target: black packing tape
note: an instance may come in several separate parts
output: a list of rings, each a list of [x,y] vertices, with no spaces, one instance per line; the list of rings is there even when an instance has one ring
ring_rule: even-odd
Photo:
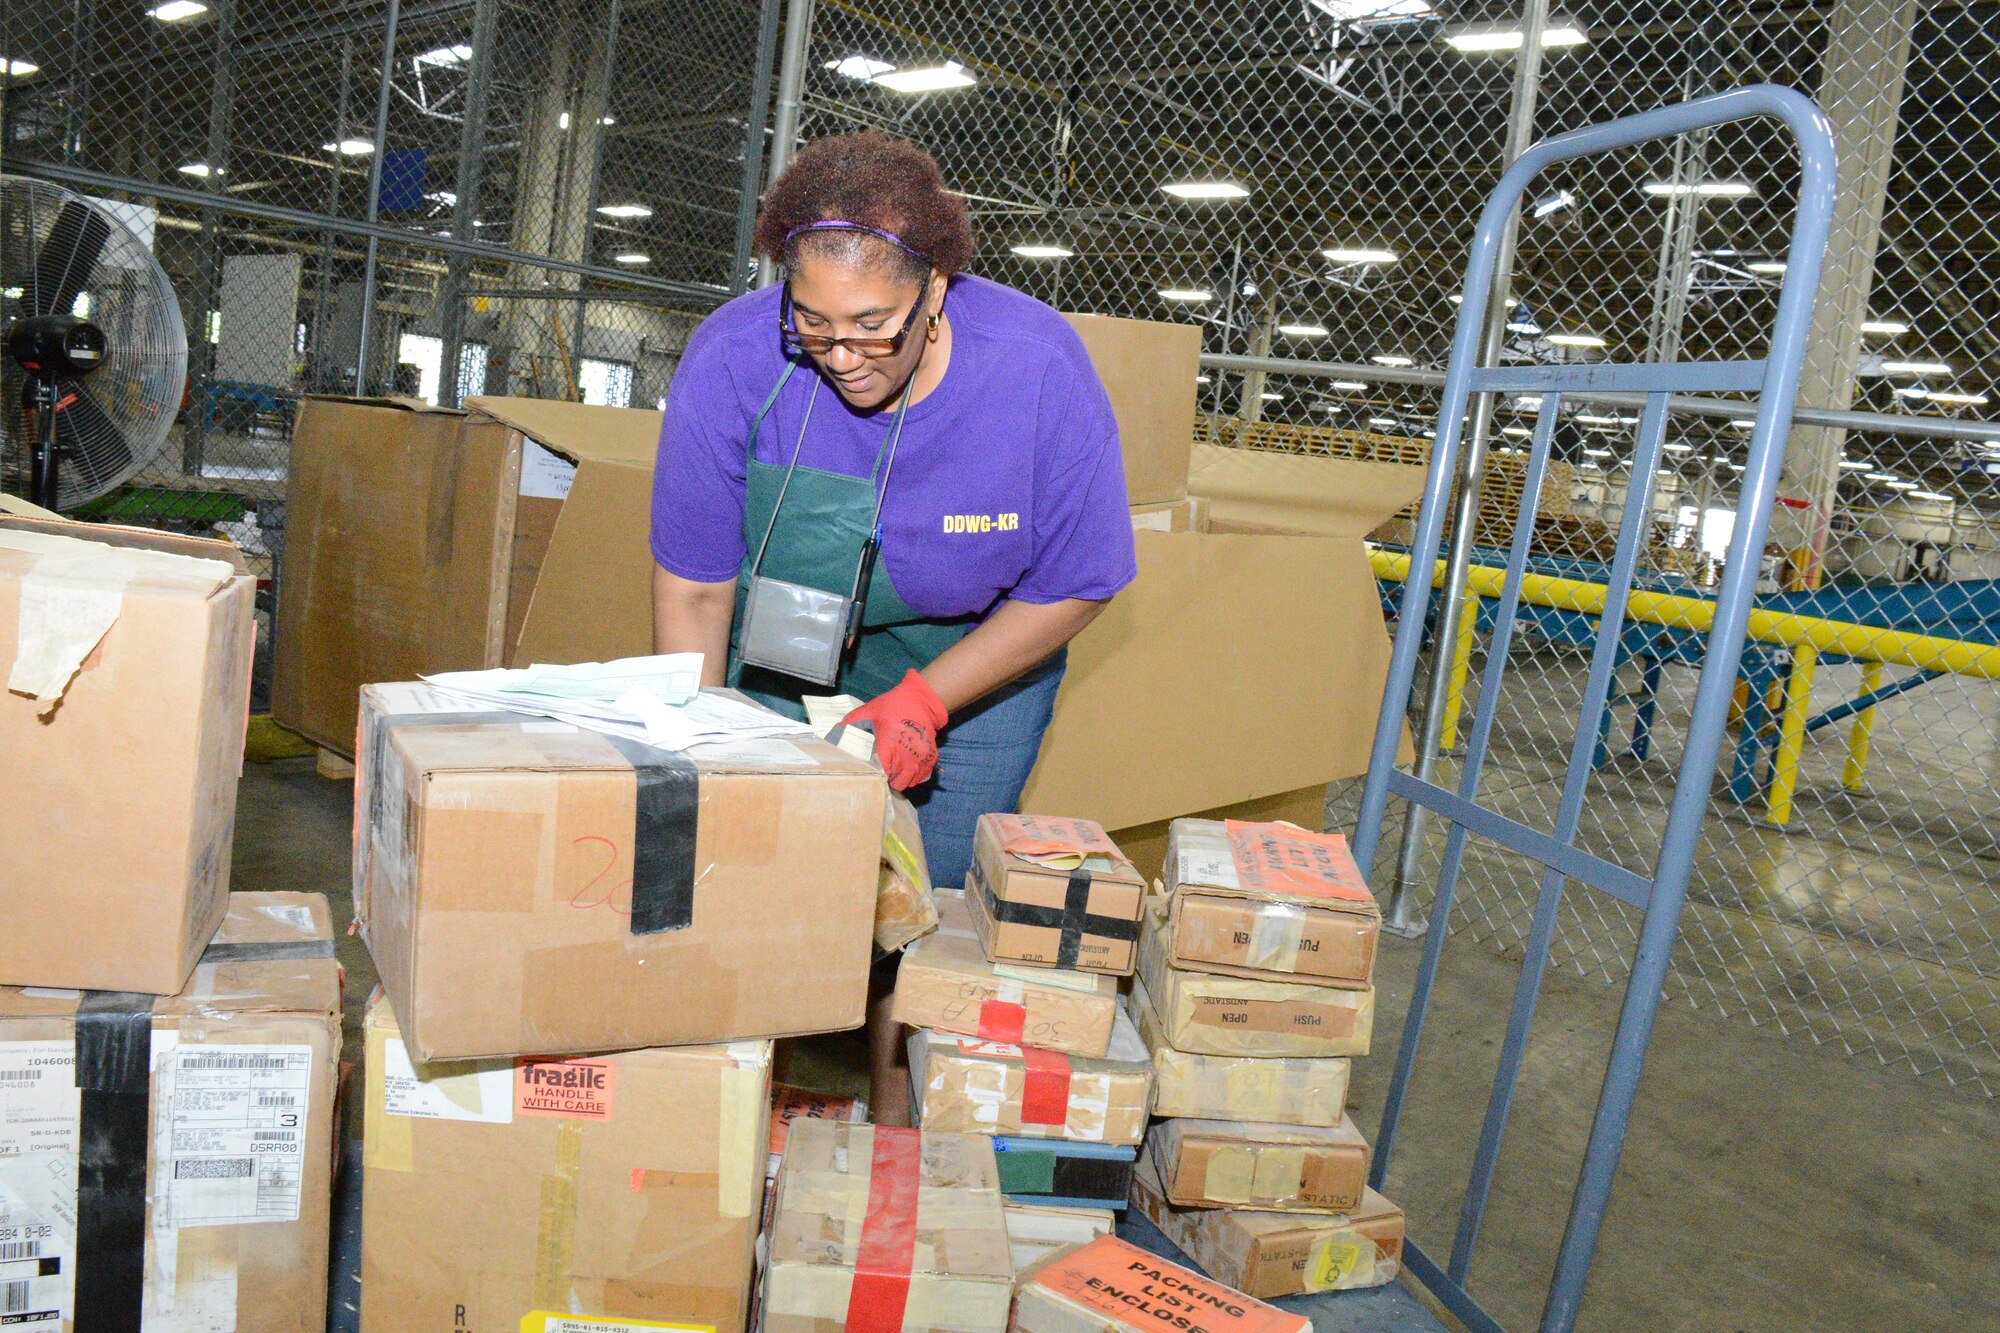
[[[154,995],[93,991],[83,994],[75,1019],[75,1079],[79,1092],[76,1279],[74,1285],[74,1326],[78,1333],[139,1333],[143,1316],[146,1192],[151,1034]]]
[[[199,958],[200,964],[328,959],[335,958],[335,946],[332,940],[298,941],[254,943],[250,942],[211,943]]]
[[[636,777],[635,823],[632,855],[631,934],[641,935],[688,928],[692,923],[696,869],[696,842],[699,802],[699,772],[693,763],[681,754],[608,734],[606,738],[632,763]]]
[[[994,920],[1002,923],[1054,928],[1060,931],[1056,966],[1074,969],[1079,957],[1082,937],[1086,934],[1114,940],[1135,941],[1138,936],[1138,921],[1090,914],[1088,904],[1092,880],[1088,869],[1080,867],[1069,873],[1063,908],[1000,899],[983,874],[975,877]]]
[[[393,729],[462,725],[485,725],[499,723],[516,723],[535,719],[533,715],[502,710],[466,710],[388,714],[378,713],[367,716],[367,732],[364,745],[365,755],[356,757],[368,763],[368,796],[367,829],[380,827],[385,798],[388,732]]]
[[[1129,1195],[1135,1164],[1134,1160],[1064,1155],[1050,1152],[1053,1162],[1053,1181],[1046,1193],[1052,1197],[1090,1200],[1110,1206],[1122,1206]],[[1016,1146],[1009,1149],[1010,1153],[1035,1151]],[[1012,1193],[1035,1193],[1040,1191],[1016,1189]]]

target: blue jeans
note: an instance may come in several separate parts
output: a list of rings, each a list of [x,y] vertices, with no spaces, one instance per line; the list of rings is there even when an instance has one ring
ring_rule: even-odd
[[[1034,767],[1066,664],[1066,648],[1022,677],[973,704],[953,720],[940,735],[938,764],[933,779],[907,793],[916,807],[933,886],[940,888],[962,888],[970,869],[977,821],[982,814],[1016,812],[1022,791]]]

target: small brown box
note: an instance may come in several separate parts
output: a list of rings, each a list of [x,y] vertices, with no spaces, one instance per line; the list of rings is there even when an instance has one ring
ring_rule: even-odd
[[[1272,1058],[1191,1054],[1174,1048],[1160,1033],[1161,1023],[1142,984],[1136,982],[1128,1004],[1140,1036],[1151,1054],[1154,1071],[1154,1114],[1162,1116],[1244,1120],[1329,1127],[1340,1123],[1350,1079],[1351,1059],[1344,1057],[1314,1058]]]
[[[891,1011],[893,1020],[917,1027],[1099,1058],[1107,1053],[1117,1007],[1115,979],[1099,974],[994,963],[985,956],[974,932],[970,908],[962,892],[938,892],[939,929],[909,945],[899,966]]]
[[[1167,1201],[1151,1153],[1143,1151],[1136,1165],[1131,1203],[1209,1275],[1260,1299],[1381,1286],[1393,1281],[1399,1272],[1406,1221],[1402,1209],[1371,1189],[1365,1190],[1360,1205],[1346,1214],[1323,1216],[1228,1209],[1177,1207]]]
[[[1170,903],[1171,962],[1182,968],[1258,978],[1306,981],[1357,989],[1370,985],[1380,930],[1380,913],[1341,835],[1310,832],[1289,824],[1183,819],[1171,824],[1165,874]]]
[[[1336,1128],[1321,1128],[1232,1121],[1174,1118],[1159,1120],[1147,1140],[1168,1199],[1181,1206],[1235,1208],[1294,1213],[1345,1213],[1361,1205],[1369,1161],[1369,1147],[1349,1118],[1344,1116]]]
[[[1035,815],[987,814],[978,821],[973,862],[967,887],[984,949],[995,960],[1129,976],[1135,966],[1138,920],[1146,892],[1145,882],[1104,831],[1093,821]]]
[[[1133,1023],[1121,1010],[1116,1016],[1107,1054],[1097,1059],[916,1029],[909,1039],[909,1066],[919,1120],[928,1129],[1127,1145],[1139,1144],[1145,1132],[1154,1070]]]

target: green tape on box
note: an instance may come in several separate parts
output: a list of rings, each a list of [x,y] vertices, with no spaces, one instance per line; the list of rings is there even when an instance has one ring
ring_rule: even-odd
[[[1054,1190],[1057,1157],[1052,1153],[1011,1150],[996,1155],[1001,1192],[1009,1194],[1052,1194]]]

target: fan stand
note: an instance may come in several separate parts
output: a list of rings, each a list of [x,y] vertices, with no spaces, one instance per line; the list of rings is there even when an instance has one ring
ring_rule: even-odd
[[[57,406],[55,385],[35,377],[29,377],[24,395],[29,401],[26,405],[34,424],[31,446],[31,502],[50,511],[57,511],[60,485],[59,469],[62,446],[57,438],[55,422]]]

